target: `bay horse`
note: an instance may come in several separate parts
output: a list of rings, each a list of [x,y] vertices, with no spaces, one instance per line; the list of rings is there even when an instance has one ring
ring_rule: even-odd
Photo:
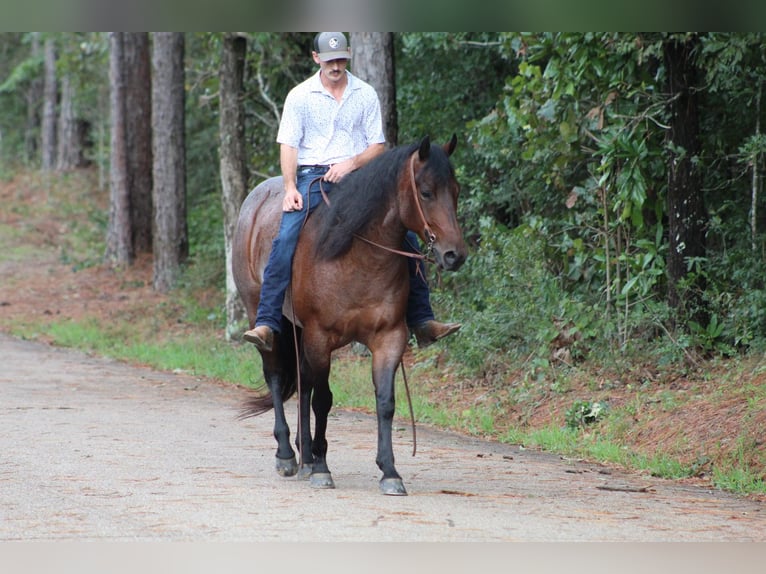
[[[318,488],[335,488],[326,460],[327,449],[326,428],[332,401],[329,379],[332,352],[356,340],[371,350],[378,430],[376,462],[383,474],[379,487],[385,495],[406,495],[404,484],[393,463],[392,424],[395,407],[394,380],[409,338],[406,311],[409,288],[408,261],[401,251],[408,229],[416,232],[437,264],[445,270],[457,270],[465,260],[467,251],[456,214],[459,186],[449,158],[457,145],[456,135],[444,146],[432,144],[427,136],[419,143],[390,149],[334,185],[325,202],[318,205],[302,228],[294,257],[292,282],[286,293],[280,333],[276,334],[271,352],[260,352],[268,394],[250,398],[243,407],[241,419],[275,409],[274,435],[277,442],[276,469],[281,476],[309,475],[311,485]],[[281,217],[283,190],[282,177],[271,177],[254,188],[242,204],[233,241],[232,266],[234,280],[247,311],[250,327],[254,327],[264,269]],[[290,440],[290,430],[285,417],[284,402],[299,390],[299,427],[295,442],[302,460],[300,470]],[[311,437],[309,404],[314,409],[315,431]]]

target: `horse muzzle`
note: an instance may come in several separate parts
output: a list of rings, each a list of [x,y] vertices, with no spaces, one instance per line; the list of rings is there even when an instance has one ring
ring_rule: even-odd
[[[435,260],[438,266],[443,269],[449,271],[456,271],[462,266],[466,259],[466,253],[465,249],[451,249],[443,251],[437,248],[434,251]]]

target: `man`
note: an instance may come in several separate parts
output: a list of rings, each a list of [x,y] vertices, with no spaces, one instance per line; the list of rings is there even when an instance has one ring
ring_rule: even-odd
[[[280,165],[284,182],[283,212],[278,233],[274,240],[264,275],[255,327],[244,334],[244,338],[265,352],[272,349],[274,332],[280,331],[284,296],[291,277],[292,260],[304,216],[304,206],[311,212],[322,199],[318,184],[309,188],[312,181],[321,176],[326,193],[347,174],[363,166],[385,150],[379,99],[372,87],[346,70],[351,54],[345,34],[338,32],[322,32],[315,36],[312,58],[320,68],[318,72],[291,90],[286,99],[277,137],[280,148]],[[455,323],[442,323],[435,320],[430,304],[428,286],[416,267],[423,263],[413,261],[410,265],[410,296],[408,301],[407,320],[421,348],[459,330],[462,325]],[[417,238],[411,231],[408,238],[411,252],[416,249]]]

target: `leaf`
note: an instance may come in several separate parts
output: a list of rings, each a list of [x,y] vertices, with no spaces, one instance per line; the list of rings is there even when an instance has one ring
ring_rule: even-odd
[[[549,98],[539,109],[537,113],[538,116],[548,121],[552,121],[554,119],[556,111],[556,103],[554,99]]]
[[[0,93],[7,93],[16,90],[20,85],[25,83],[38,76],[42,67],[42,57],[32,57],[25,60],[15,67],[4,82],[0,86]]]
[[[635,284],[639,281],[640,277],[641,276],[637,275],[635,276],[634,276],[627,282],[626,283],[621,291],[621,295],[625,296],[626,295],[630,292]]]

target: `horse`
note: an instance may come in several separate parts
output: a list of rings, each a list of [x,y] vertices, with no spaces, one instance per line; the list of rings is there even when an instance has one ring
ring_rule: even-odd
[[[395,468],[392,441],[392,423],[395,407],[394,378],[408,344],[409,330],[406,321],[406,306],[409,289],[408,262],[401,248],[408,230],[414,231],[427,247],[426,252],[441,269],[456,271],[466,259],[467,251],[457,216],[457,202],[460,189],[450,158],[458,142],[455,134],[445,145],[432,144],[428,135],[416,144],[389,149],[364,166],[344,177],[306,219],[295,251],[291,284],[286,293],[280,333],[276,333],[271,351],[260,351],[268,393],[250,397],[242,407],[242,419],[275,410],[274,435],[277,443],[276,468],[278,475],[308,477],[313,488],[335,488],[326,459],[328,444],[326,439],[327,419],[333,402],[329,379],[332,352],[354,341],[364,344],[371,352],[378,430],[376,462],[383,474],[378,487],[386,495],[407,495],[403,480]],[[242,204],[232,244],[232,269],[235,282],[246,309],[251,329],[254,325],[264,269],[280,221],[283,191],[282,176],[268,178],[252,190]],[[285,417],[284,403],[299,391],[299,414],[296,441],[301,463],[299,468],[290,440],[290,430]],[[313,410],[316,429],[311,437],[309,404]]]

